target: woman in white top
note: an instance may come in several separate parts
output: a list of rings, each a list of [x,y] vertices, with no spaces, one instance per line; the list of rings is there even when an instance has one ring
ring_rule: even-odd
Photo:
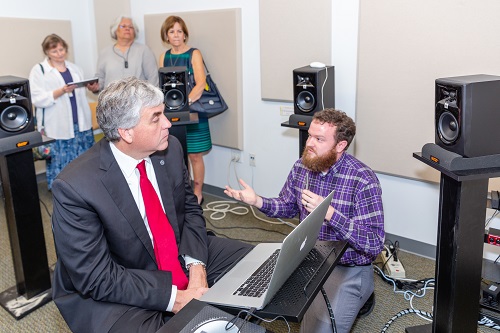
[[[71,85],[67,83],[81,81],[85,79],[81,68],[66,60],[68,45],[62,38],[55,34],[51,34],[45,38],[41,45],[46,58],[40,63],[35,65],[32,69],[29,77],[32,102],[36,108],[37,127],[39,131],[44,127],[45,135],[56,140],[52,145],[51,156],[47,163],[47,169],[46,174],[49,191],[53,181],[61,170],[71,161],[94,144],[91,116],[91,111],[86,96],[85,87],[79,88],[75,85]]]

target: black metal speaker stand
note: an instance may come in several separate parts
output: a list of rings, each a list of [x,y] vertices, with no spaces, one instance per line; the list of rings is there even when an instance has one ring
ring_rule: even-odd
[[[0,168],[3,192],[5,197],[5,209],[12,254],[16,285],[0,293],[0,305],[8,311],[14,318],[19,319],[51,300],[51,283],[47,257],[35,170],[33,158],[32,148],[55,141],[52,139],[43,137],[36,131],[0,139]]]
[[[478,319],[482,258],[484,243],[484,224],[486,213],[486,202],[489,178],[500,177],[500,166],[491,168],[484,168],[478,167],[452,171],[435,162],[440,160],[439,156],[433,156],[438,158],[433,160],[423,157],[421,153],[413,153],[414,157],[426,164],[441,172],[437,246],[436,261],[436,285],[434,295],[433,324],[407,328],[406,333],[429,332],[476,332]],[[443,149],[443,161],[448,153]]]
[[[289,117],[289,121],[285,122],[281,124],[282,127],[286,127],[299,129],[299,158],[301,157],[304,149],[306,145],[306,142],[308,138],[308,130],[313,116],[309,116],[294,114]]]
[[[187,130],[186,126],[189,124],[195,124],[199,122],[198,113],[191,113],[188,111],[182,111],[180,112],[165,112],[166,116],[172,124],[172,126],[169,131],[169,133],[176,137],[180,142],[183,148],[184,156],[185,163],[189,170],[188,156],[187,151],[187,144],[186,140]]]

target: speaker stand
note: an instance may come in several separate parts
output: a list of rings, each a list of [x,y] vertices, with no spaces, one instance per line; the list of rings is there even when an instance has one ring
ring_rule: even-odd
[[[309,116],[294,114],[289,117],[289,121],[285,122],[281,124],[282,127],[286,127],[299,129],[299,158],[301,157],[307,141],[308,137],[308,130],[313,116]]]
[[[165,112],[166,116],[172,124],[172,126],[169,131],[169,133],[176,137],[180,142],[183,149],[185,163],[189,172],[189,167],[187,149],[187,141],[186,143],[187,130],[186,126],[190,124],[195,124],[199,122],[198,113],[194,112],[192,113],[188,111],[183,111],[181,112]]]
[[[12,254],[16,285],[0,293],[0,305],[6,309],[15,319],[20,319],[51,300],[51,283],[47,257],[35,170],[33,158],[32,148],[55,141],[45,137],[43,141],[40,133],[35,131],[6,138],[0,140],[0,168],[5,204],[5,210]]]
[[[480,292],[482,257],[484,242],[484,222],[486,214],[486,202],[489,178],[500,177],[500,167],[485,169],[475,168],[453,172],[427,158],[423,157],[421,153],[413,153],[415,158],[441,172],[437,246],[436,261],[433,321],[432,325],[409,328],[405,331],[410,333],[417,332],[477,332],[477,323],[479,308],[478,300]]]

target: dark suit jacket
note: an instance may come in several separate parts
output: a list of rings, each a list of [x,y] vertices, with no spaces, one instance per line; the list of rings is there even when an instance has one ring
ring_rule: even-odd
[[[111,151],[109,142],[103,139],[67,166],[53,183],[53,230],[58,258],[53,281],[53,298],[63,317],[74,332],[107,332],[121,315],[132,307],[161,311],[165,311],[171,296],[171,273],[158,270],[150,237],[125,179]],[[168,148],[151,156],[166,213],[175,233],[179,247],[179,254],[185,254],[206,262],[208,257],[206,229],[202,211],[190,186],[188,174],[184,161],[181,146],[175,137],[170,136]]]

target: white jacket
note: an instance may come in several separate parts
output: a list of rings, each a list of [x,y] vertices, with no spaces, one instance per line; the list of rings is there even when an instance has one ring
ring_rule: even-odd
[[[65,94],[54,100],[53,93],[54,90],[59,89],[65,85],[65,81],[59,71],[48,63],[48,57],[41,63],[44,68],[44,74],[42,71],[39,64],[35,65],[30,72],[29,79],[32,103],[36,108],[37,128],[40,129],[42,125],[42,109],[45,108],[44,119],[45,132],[48,137],[65,140],[74,138],[73,122],[71,104],[69,94]],[[76,98],[77,106],[79,131],[84,131],[92,128],[91,111],[86,96],[86,88],[76,88],[73,92]],[[65,63],[67,68],[70,72],[74,82],[84,80],[83,72],[79,66],[67,61]]]

